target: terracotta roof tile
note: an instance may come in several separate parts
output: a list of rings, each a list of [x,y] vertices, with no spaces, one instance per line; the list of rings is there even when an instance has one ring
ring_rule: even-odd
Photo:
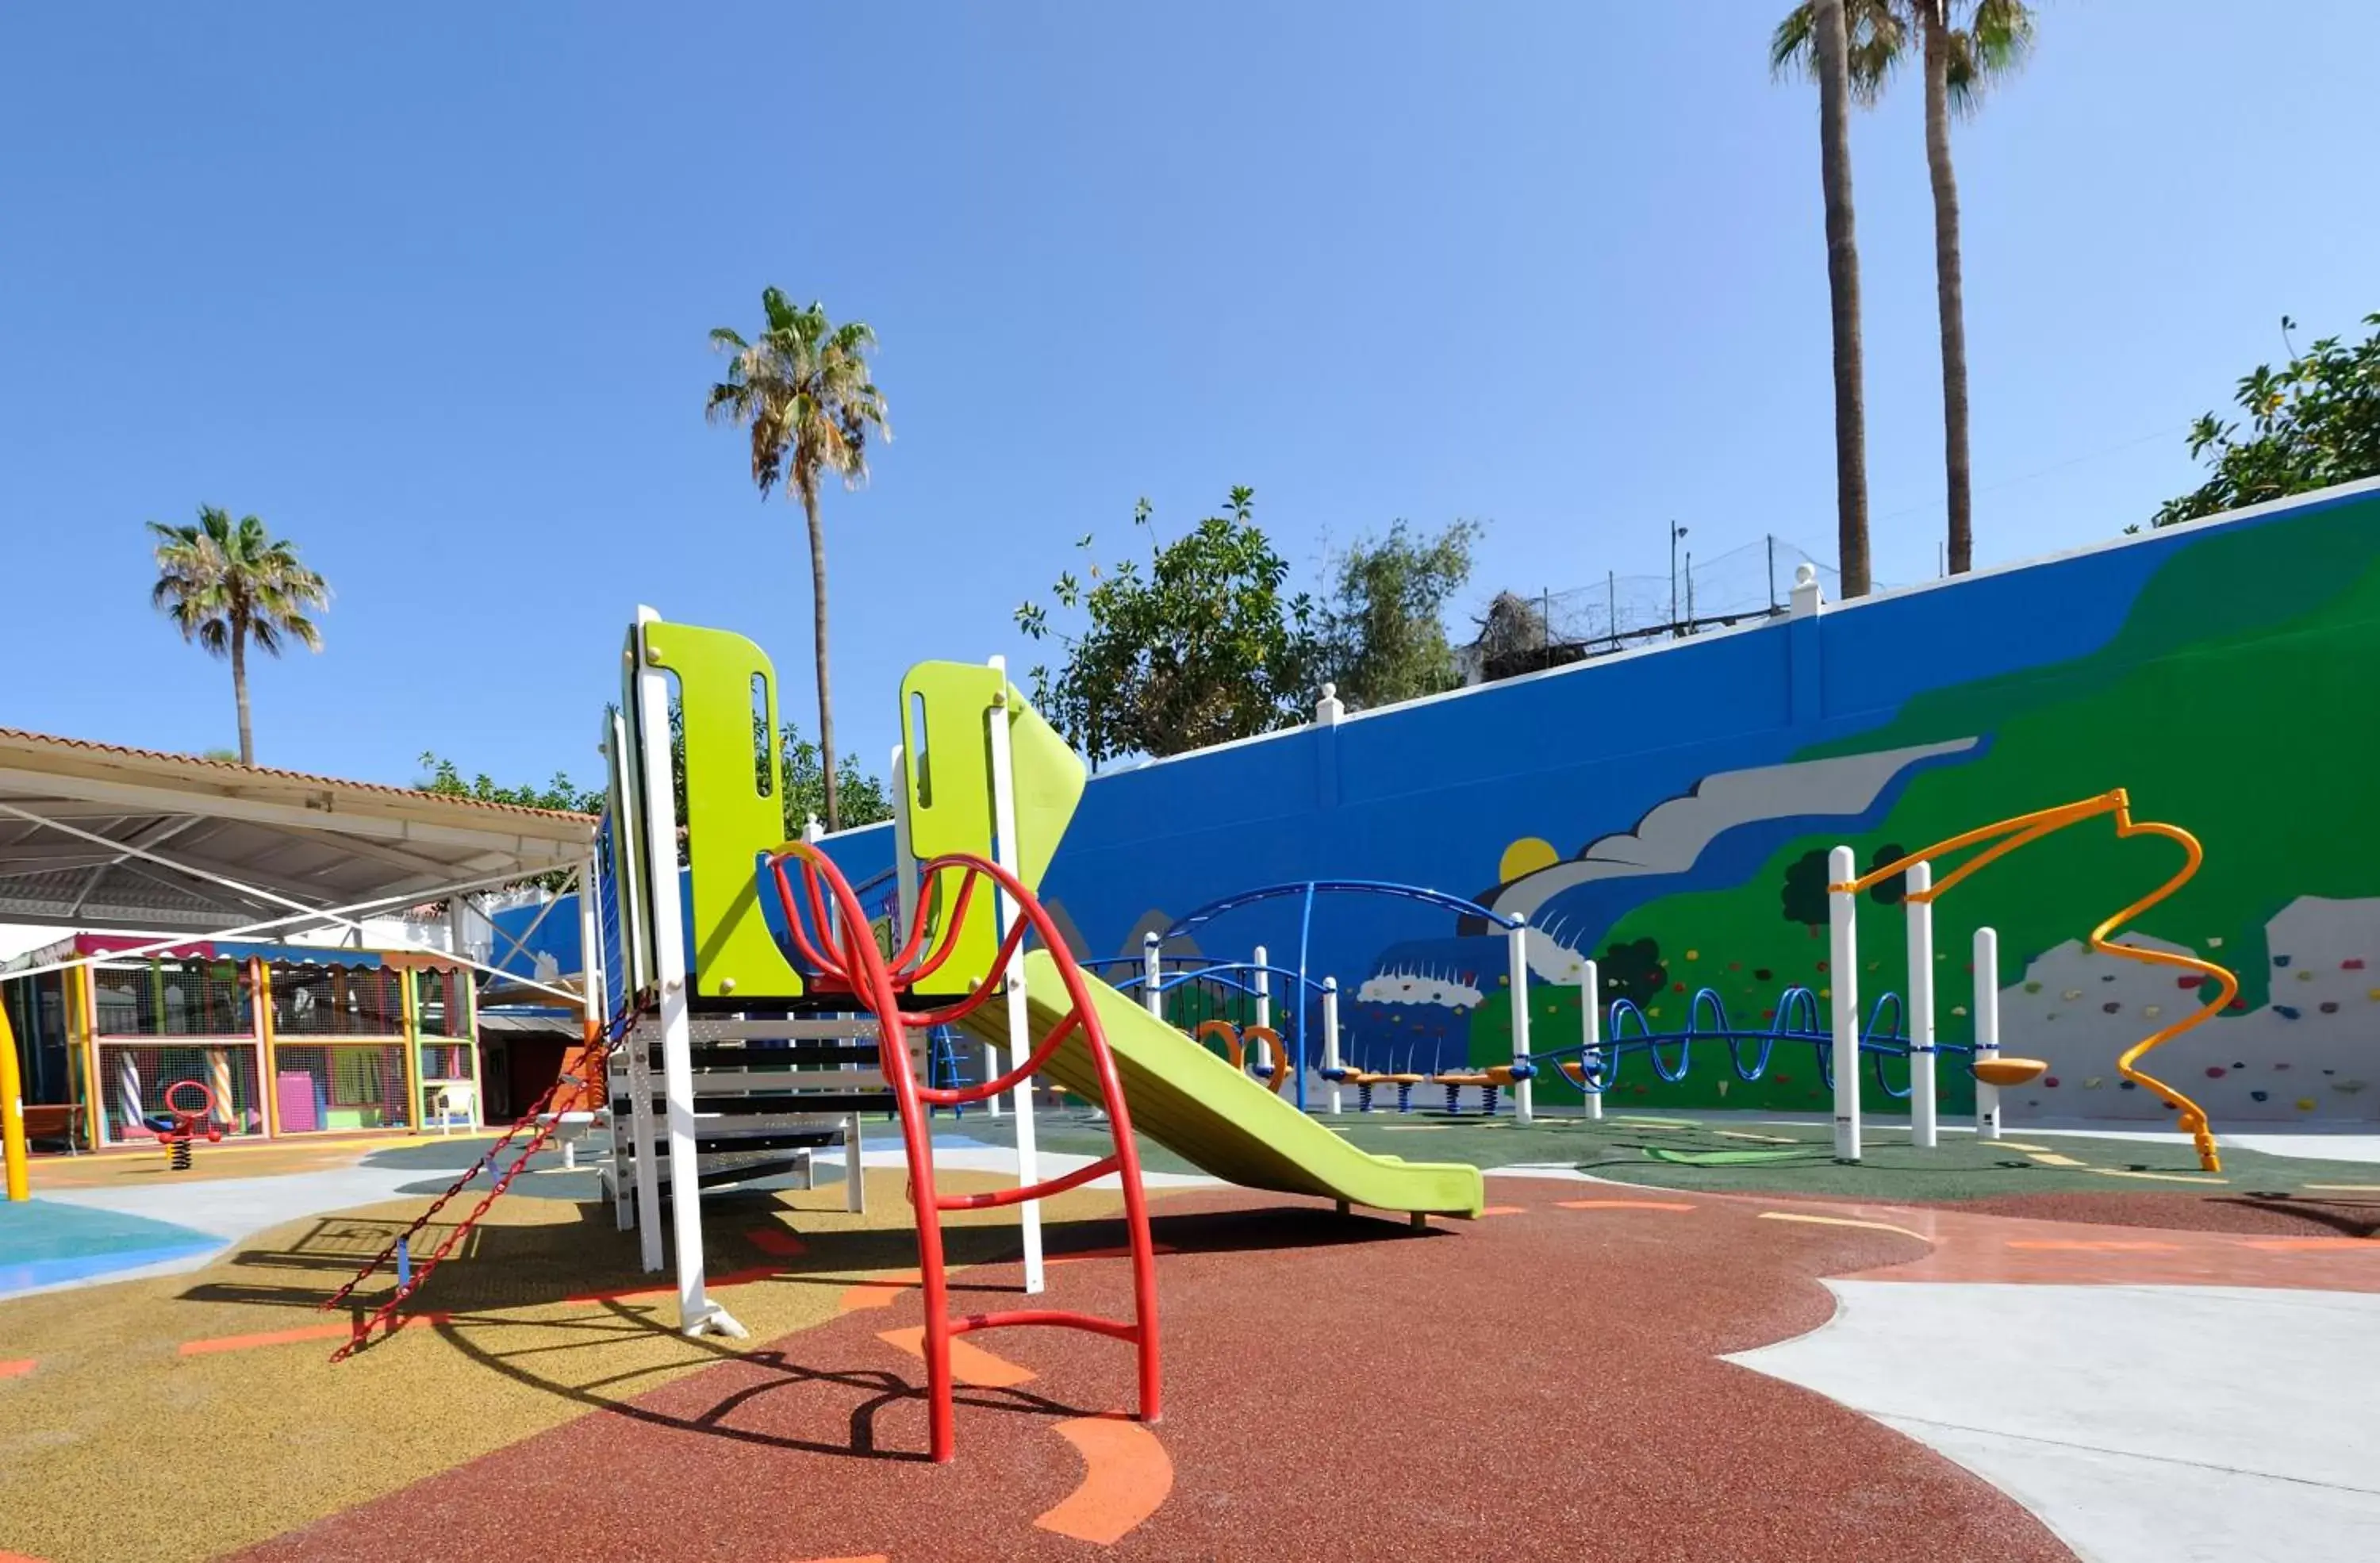
[[[141,759],[168,761],[179,766],[202,767],[239,776],[253,775],[411,798],[432,797],[459,806],[543,818],[593,821],[595,816],[568,811],[548,810],[507,803],[451,794],[427,793],[419,789],[260,766],[45,733],[0,726],[0,742],[21,741],[40,745]]]

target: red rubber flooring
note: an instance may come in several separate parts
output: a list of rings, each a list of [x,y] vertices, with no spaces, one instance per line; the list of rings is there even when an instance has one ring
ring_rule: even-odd
[[[2281,1236],[2380,1238],[2380,1184],[2365,1183],[2362,1193],[2199,1195],[2177,1193],[2067,1193],[2010,1195],[1959,1202],[1947,1207],[1966,1212],[2093,1223]],[[2342,1177],[2353,1176],[2362,1169],[2342,1168]]]
[[[1757,1204],[1679,1195],[1561,1207],[1596,1191],[1570,1185],[1528,1185],[1512,1214],[1414,1235],[1402,1225],[1239,1192],[1169,1197],[1158,1206],[1166,1417],[1152,1430],[1167,1459],[1135,1464],[1129,1432],[1081,1419],[1123,1407],[1133,1387],[1129,1349],[1076,1332],[1016,1329],[967,1338],[1028,1379],[1009,1388],[962,1389],[955,1465],[923,1462],[922,1364],[880,1335],[919,1324],[916,1292],[738,1356],[617,1411],[589,1416],[251,1551],[251,1559],[376,1560],[429,1547],[440,1558],[707,1559],[781,1563],[809,1559],[1199,1558],[1729,1560],[1979,1558],[2022,1563],[2071,1556],[2025,1512],[1978,1478],[1833,1402],[1714,1358],[1815,1327],[1832,1309],[1815,1278],[1918,1258],[1926,1245],[1893,1232],[1757,1218]],[[1128,1277],[1121,1260],[1053,1266],[1049,1304],[1122,1312]],[[969,1272],[953,1300],[962,1312],[1007,1305],[1014,1269]],[[1107,1547],[1045,1529],[1129,1522],[1159,1495],[1156,1508]],[[1052,1233],[1052,1249],[1113,1245],[1121,1229],[1109,1223]],[[533,1377],[534,1358],[490,1365]]]

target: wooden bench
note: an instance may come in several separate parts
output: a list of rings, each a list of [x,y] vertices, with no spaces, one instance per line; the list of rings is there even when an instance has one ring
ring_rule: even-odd
[[[77,1107],[69,1104],[25,1105],[22,1110],[25,1132],[29,1145],[45,1142],[63,1145],[68,1155],[88,1147],[83,1143],[84,1116]]]

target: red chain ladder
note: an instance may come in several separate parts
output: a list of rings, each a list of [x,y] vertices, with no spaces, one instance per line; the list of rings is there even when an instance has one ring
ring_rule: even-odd
[[[927,926],[921,916],[900,952],[887,961],[851,888],[831,860],[806,843],[789,843],[766,858],[791,939],[827,990],[847,991],[878,1019],[880,1064],[894,1095],[904,1134],[912,1203],[916,1209],[924,1308],[931,1458],[949,1462],[954,1448],[952,1342],[958,1336],[995,1327],[1042,1326],[1083,1329],[1132,1344],[1137,1351],[1139,1420],[1151,1424],[1160,1415],[1160,1355],[1153,1251],[1138,1161],[1123,1090],[1080,970],[1040,903],[1011,872],[997,864],[965,854],[932,859],[920,868],[921,904],[939,873],[956,869],[965,875],[932,949],[922,951]],[[1133,1274],[1134,1316],[1131,1322],[1060,1309],[1025,1309],[949,1316],[941,1213],[1010,1206],[1064,1193],[1112,1171],[1121,1177]],[[941,1195],[935,1189],[929,1109],[986,1101],[1033,1077],[1068,1038],[1078,1033],[1090,1056],[1113,1137],[1114,1153],[1076,1170],[1034,1183],[982,1194]],[[1052,958],[1067,992],[1069,1010],[1024,1060],[1003,1075],[967,1087],[938,1088],[917,1084],[909,1060],[908,1035],[962,1020],[1002,990],[1005,973],[1028,927]],[[898,1000],[949,960],[978,877],[988,875],[1022,912],[982,980],[964,999],[932,1011],[904,1012]],[[820,936],[814,945],[784,868],[789,858],[800,860],[810,922]]]
[[[422,1284],[560,1128],[559,1104],[565,1092],[602,1081],[607,1037],[598,1023],[589,1021],[575,1071],[567,1060],[554,1084],[542,1094],[528,1114],[517,1120],[492,1145],[416,1219],[320,1306],[325,1310],[335,1308],[388,1262],[459,1193],[499,1158],[525,1127],[537,1125],[529,1140],[495,1180],[490,1190],[431,1254],[376,1310],[357,1321],[349,1340],[334,1353],[331,1362],[341,1362],[362,1346]]]

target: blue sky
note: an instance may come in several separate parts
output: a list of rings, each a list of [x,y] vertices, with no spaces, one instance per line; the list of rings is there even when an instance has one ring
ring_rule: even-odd
[[[844,745],[880,765],[900,669],[924,657],[1029,656],[1010,612],[1069,563],[1082,532],[1121,544],[1137,495],[1178,530],[1242,482],[1300,565],[1395,518],[1488,521],[1473,599],[1664,571],[1670,517],[1707,553],[1774,533],[1830,557],[1833,516],[1826,301],[1813,92],[1765,70],[1772,4],[1010,4],[997,6],[14,6],[0,24],[0,575],[16,649],[0,723],[175,749],[231,742],[230,681],[150,610],[144,519],[187,521],[201,501],[262,515],[336,585],[325,650],[255,672],[261,760],[404,782],[427,747],[507,780],[595,771],[592,739],[633,606],[745,630],[777,657],[794,713],[809,714],[808,588],[796,506],[755,499],[738,436],[701,421],[710,325],[750,323],[764,283],[875,324],[896,434],[864,493],[829,496],[836,679]],[[2194,480],[2180,432],[2252,364],[2280,356],[2283,311],[2318,335],[2375,310],[2366,63],[2380,50],[2380,6],[2301,0],[2287,15],[2211,0],[2044,0],[2039,55],[1956,139],[1965,211],[1979,560],[2013,560],[2107,537]],[[1930,223],[1913,82],[1855,125],[1877,576],[1909,581],[1933,572],[1941,492]]]

